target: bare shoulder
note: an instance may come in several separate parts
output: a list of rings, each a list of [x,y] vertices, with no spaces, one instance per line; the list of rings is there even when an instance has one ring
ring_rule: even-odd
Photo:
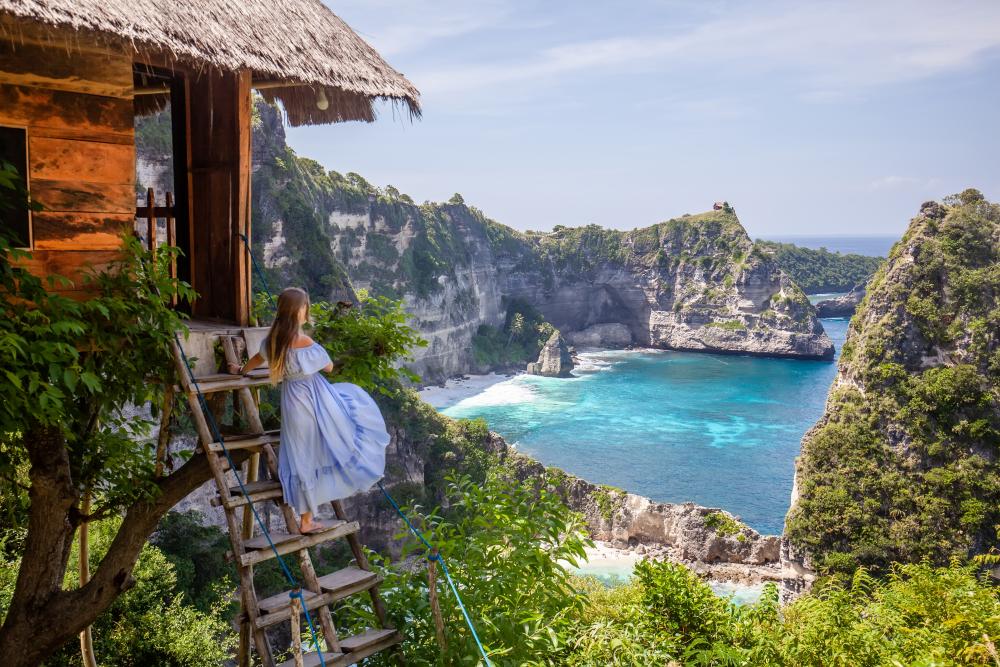
[[[292,346],[297,349],[308,347],[314,344],[313,339],[307,335],[303,334],[299,334]]]

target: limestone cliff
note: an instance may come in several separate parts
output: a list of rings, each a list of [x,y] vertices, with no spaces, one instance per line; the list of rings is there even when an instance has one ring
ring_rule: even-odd
[[[996,527],[1000,524],[1000,206],[989,202],[973,189],[939,203],[927,202],[872,282],[851,324],[824,415],[803,440],[783,548],[789,594],[802,590],[816,574],[849,572],[861,565],[880,573],[896,562],[930,561],[945,564],[952,558],[990,552],[1000,546]]]
[[[286,144],[279,110],[258,100],[253,134],[253,248],[266,268],[271,286],[302,285],[317,299],[349,298],[354,287],[401,299],[428,346],[417,352],[413,370],[433,382],[455,374],[487,370],[497,362],[476,354],[476,339],[506,326],[511,302],[527,304],[574,342],[608,346],[643,345],[663,348],[831,359],[834,350],[803,293],[766,252],[755,247],[731,209],[684,216],[646,228],[629,231],[558,227],[551,233],[521,233],[493,221],[456,195],[448,203],[418,205],[390,185],[377,189],[358,175],[326,171],[319,163],[296,155]],[[164,116],[144,119],[139,126],[138,176],[142,186],[153,185],[160,191],[170,190],[170,161],[162,140]],[[549,332],[540,330],[537,344],[521,362],[533,359]]]
[[[731,209],[678,218],[651,227],[625,232],[591,226],[573,229],[558,227],[551,233],[521,233],[492,221],[457,195],[447,203],[418,205],[391,186],[377,189],[356,174],[327,173],[317,162],[298,157],[286,145],[276,109],[259,103],[260,124],[254,141],[254,247],[277,284],[302,284],[321,297],[340,293],[347,284],[404,300],[428,346],[418,352],[413,368],[431,382],[459,373],[487,370],[472,344],[485,328],[501,329],[507,320],[509,303],[528,303],[569,338],[601,345],[641,345],[667,348],[831,359],[834,350],[803,293],[765,253],[757,250]]]

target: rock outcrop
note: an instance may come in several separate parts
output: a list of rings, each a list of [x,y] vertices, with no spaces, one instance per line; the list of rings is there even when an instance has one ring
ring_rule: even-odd
[[[829,299],[818,302],[815,306],[818,318],[852,317],[858,306],[864,298],[866,291],[866,283],[855,286],[849,293],[833,299]]]
[[[592,538],[623,548],[642,546],[646,549],[659,550],[677,561],[710,565],[726,563],[756,566],[777,564],[779,557],[780,537],[760,534],[723,509],[699,506],[692,503],[662,503],[618,489],[595,484],[552,468],[547,469],[533,459],[504,448],[503,457],[519,478],[542,480],[557,489],[570,507],[583,515]]]
[[[568,346],[559,331],[555,331],[542,348],[536,362],[530,362],[527,366],[526,373],[550,377],[569,377],[574,366]]]
[[[618,349],[628,347],[633,341],[632,333],[627,325],[620,323],[605,323],[601,324],[595,324],[579,331],[570,332],[567,336],[568,341],[576,346],[612,349]]]
[[[823,416],[804,438],[796,472],[791,508],[786,520],[782,559],[786,574],[786,597],[802,592],[818,573],[849,573],[860,566],[881,574],[895,562],[928,561],[939,564],[1000,548],[996,528],[1000,520],[1000,205],[986,201],[978,191],[968,190],[938,203],[928,202],[869,285],[867,297],[854,315]]]

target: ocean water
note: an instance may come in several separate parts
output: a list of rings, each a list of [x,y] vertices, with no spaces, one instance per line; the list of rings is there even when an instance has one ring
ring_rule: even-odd
[[[447,416],[483,419],[522,452],[596,483],[612,485],[663,502],[691,502],[727,509],[762,533],[780,534],[790,498],[794,462],[803,435],[820,416],[837,366],[831,362],[651,350],[585,352],[573,378],[561,379],[519,375],[442,409]],[[822,322],[839,351],[846,333],[847,320],[829,319]]]
[[[856,254],[879,257],[886,257],[893,244],[898,241],[901,235],[893,236],[884,235],[870,236],[849,236],[829,235],[825,236],[803,235],[791,235],[767,238],[771,240],[784,243],[791,243],[801,247],[816,249],[825,248],[832,252],[839,252],[845,254]]]
[[[822,301],[836,298],[848,294],[845,292],[832,292],[830,293],[816,293],[807,295],[808,300],[814,305]]]

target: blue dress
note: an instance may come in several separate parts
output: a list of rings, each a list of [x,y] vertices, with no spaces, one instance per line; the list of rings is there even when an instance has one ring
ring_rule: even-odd
[[[342,499],[371,488],[384,474],[386,448],[390,440],[382,415],[371,397],[361,387],[348,383],[330,383],[318,372],[332,361],[323,346],[315,343],[303,348],[290,348],[287,353],[285,374],[281,384],[281,410],[282,424],[279,455],[279,475],[286,502],[300,512],[316,512],[323,502]],[[260,348],[261,357],[267,358],[268,343],[266,338]]]

